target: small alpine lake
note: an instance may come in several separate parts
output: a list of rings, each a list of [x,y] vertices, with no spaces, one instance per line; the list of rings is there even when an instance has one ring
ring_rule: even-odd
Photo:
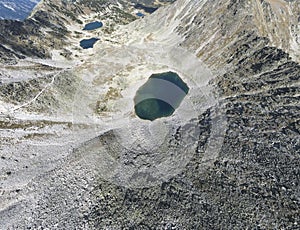
[[[136,16],[140,17],[144,17],[145,15],[143,13],[139,12],[135,14],[137,15]]]
[[[134,98],[134,108],[136,114],[139,118],[152,121],[158,118],[171,116],[180,105],[182,101],[189,91],[189,88],[185,82],[181,79],[177,73],[168,71],[170,72],[165,72],[156,74],[152,74],[149,78],[147,82],[138,89]]]
[[[96,38],[92,38],[90,39],[84,39],[80,41],[80,46],[84,49],[93,48],[94,44],[100,39]]]
[[[86,24],[84,28],[82,29],[85,30],[93,30],[103,27],[103,23],[98,21],[94,21],[96,22],[93,22]]]

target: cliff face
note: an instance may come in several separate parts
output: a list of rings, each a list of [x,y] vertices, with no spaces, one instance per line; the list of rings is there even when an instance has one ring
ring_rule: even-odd
[[[57,4],[51,1],[41,4],[28,20],[38,21],[55,31],[58,24],[71,42],[70,47],[61,42],[61,47],[71,52],[69,59],[56,56],[46,61],[18,60],[17,55],[28,55],[15,49],[6,52],[14,52],[18,63],[4,66],[5,74],[11,73],[1,86],[1,162],[3,169],[1,185],[3,190],[0,206],[1,217],[0,225],[6,228],[97,229],[261,229],[294,229],[299,225],[299,146],[300,123],[299,108],[299,1],[267,0],[260,1],[252,0],[206,0],[200,1],[178,0],[172,4],[162,7],[151,15],[130,23],[132,17],[119,12],[134,12],[127,2],[115,2],[96,17],[104,20],[109,14],[115,25],[98,33],[101,39],[90,51],[76,50],[73,45],[78,41],[73,32],[80,24],[79,20],[86,22],[94,20],[91,4],[101,11],[94,1],[76,1],[75,5],[63,1],[64,7],[56,10]],[[170,70],[177,72],[190,87],[189,94],[172,117],[150,122],[140,120],[133,112],[133,98],[136,91],[152,73],[166,72]],[[46,8],[58,13],[48,13],[52,20],[42,16]],[[154,1],[141,1],[144,6],[155,7]],[[75,13],[76,18],[68,17],[64,10]],[[20,77],[11,74],[21,71],[25,75]],[[90,34],[81,34],[78,39],[94,33]],[[32,34],[16,30],[20,34]]]

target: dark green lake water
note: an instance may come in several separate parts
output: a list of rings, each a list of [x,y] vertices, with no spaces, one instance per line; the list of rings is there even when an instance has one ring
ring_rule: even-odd
[[[152,121],[158,118],[164,117],[171,116],[174,112],[180,105],[180,104],[189,91],[189,88],[185,82],[181,79],[177,73],[171,72],[163,72],[165,73],[153,74],[149,77],[147,82],[138,89],[134,98],[135,110],[136,114],[139,118]]]

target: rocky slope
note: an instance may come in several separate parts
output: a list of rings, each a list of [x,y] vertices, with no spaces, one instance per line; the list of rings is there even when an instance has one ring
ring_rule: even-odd
[[[61,49],[69,43],[68,40],[75,36],[71,34],[72,31],[68,30],[67,26],[72,25],[83,26],[84,20],[84,16],[94,14],[95,19],[107,19],[108,15],[111,15],[111,20],[120,21],[124,23],[134,19],[134,17],[117,6],[116,1],[79,1],[75,2],[69,1],[41,1],[28,18],[22,22],[10,20],[0,20],[1,48],[2,51],[1,56],[2,61],[16,57],[20,58],[31,57],[47,58],[51,57],[51,50],[56,49]],[[13,50],[10,52],[6,51]]]
[[[81,33],[74,33],[70,27],[82,27],[85,20],[102,20],[110,25],[104,32],[110,33],[114,30],[114,26],[120,24],[126,24],[138,18],[133,12],[137,7],[136,6],[138,1],[129,2],[112,0],[106,1],[99,1],[95,0],[89,1],[85,0],[75,1],[63,1],[59,0],[53,1],[43,0],[35,7],[31,15],[23,21],[7,20],[0,20],[0,35],[1,47],[0,45],[1,62],[10,61],[15,58],[35,57],[40,58],[50,58],[52,49],[63,49],[73,38],[80,37]],[[162,1],[153,1],[139,1],[139,7],[143,13],[144,8],[150,8],[154,10],[162,5],[173,1],[172,0]]]
[[[102,38],[92,51],[78,51],[70,46],[61,45],[73,53],[69,60],[54,55],[52,60],[33,62],[38,71],[26,71],[26,81],[11,76],[1,85],[2,109],[1,130],[1,197],[1,216],[0,225],[5,229],[43,228],[58,229],[241,229],[249,228],[262,229],[296,229],[299,225],[299,136],[300,132],[299,99],[299,3],[295,1],[272,0],[256,1],[237,0],[205,1],[178,0],[171,5],[163,7],[143,19],[101,33]],[[173,117],[148,122],[138,119],[133,112],[133,99],[135,92],[153,72],[176,71],[189,85],[190,93]],[[19,64],[6,67],[6,74],[25,69]],[[74,21],[68,23],[58,20],[69,31],[77,25]],[[33,64],[29,58],[22,65]],[[80,60],[75,59],[75,53]]]
[[[23,20],[28,17],[28,16],[32,10],[39,1],[40,0],[15,0],[9,1],[5,0],[1,0],[0,3],[0,19],[8,19],[19,20]]]

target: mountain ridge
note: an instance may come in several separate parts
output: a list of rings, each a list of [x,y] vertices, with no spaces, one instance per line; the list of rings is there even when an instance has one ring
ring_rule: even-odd
[[[121,26],[117,22],[114,30],[99,32],[101,38],[92,50],[75,50],[74,45],[81,37],[94,35],[94,33],[80,35],[78,39],[70,36],[73,43],[65,48],[72,53],[69,60],[61,55],[53,55],[51,59],[41,59],[32,63],[26,59],[34,68],[27,73],[28,77],[24,80],[26,62],[11,63],[8,73],[21,73],[21,77],[11,76],[1,86],[0,108],[8,108],[1,117],[1,150],[3,169],[1,186],[5,189],[2,196],[0,225],[6,228],[99,229],[214,229],[276,228],[289,229],[297,228],[299,221],[299,145],[300,124],[299,109],[299,83],[300,71],[298,51],[299,47],[297,18],[299,7],[298,1],[252,1],[240,0],[206,1],[178,0],[173,4],[161,7],[151,15]],[[132,111],[135,92],[153,73],[171,71],[178,73],[189,86],[190,92],[174,116],[151,123],[139,120]],[[71,33],[81,27],[76,22],[69,28],[62,19],[61,24]],[[85,22],[95,18],[87,17]]]

